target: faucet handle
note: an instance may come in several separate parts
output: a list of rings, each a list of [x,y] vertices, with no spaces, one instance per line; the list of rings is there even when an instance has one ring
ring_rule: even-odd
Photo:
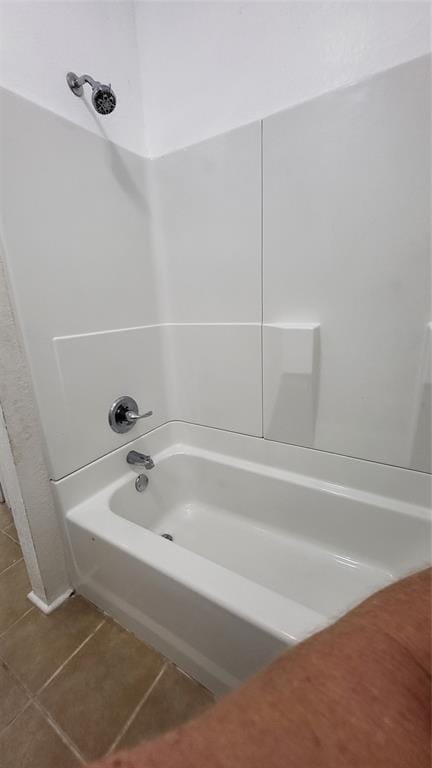
[[[118,433],[123,433],[128,431],[133,428],[135,422],[141,419],[150,417],[153,412],[149,411],[143,414],[139,414],[137,402],[131,396],[122,396],[114,401],[109,409],[108,420],[111,429]]]
[[[133,411],[127,410],[129,411],[126,411],[125,417],[130,423],[134,423],[139,420],[142,419],[149,417],[153,415],[153,411],[149,411],[141,415]]]

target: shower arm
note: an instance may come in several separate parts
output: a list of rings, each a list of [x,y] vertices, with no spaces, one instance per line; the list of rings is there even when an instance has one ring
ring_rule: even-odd
[[[70,88],[76,96],[83,96],[83,85],[86,83],[90,85],[93,90],[101,84],[93,79],[90,75],[84,74],[78,77],[74,73],[70,72],[67,76],[67,81]]]

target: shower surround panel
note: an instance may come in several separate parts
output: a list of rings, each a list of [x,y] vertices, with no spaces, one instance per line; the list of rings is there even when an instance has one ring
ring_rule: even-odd
[[[428,198],[430,57],[423,57],[359,83],[170,155],[149,161],[120,148],[8,92],[2,91],[2,177],[11,181],[2,202],[4,243],[17,307],[30,360],[53,477],[60,478],[129,440],[109,430],[106,417],[112,400],[124,393],[135,397],[142,410],[153,409],[154,417],[135,426],[134,437],[174,418],[420,470],[430,470],[430,439],[422,427],[431,399],[426,360],[430,352],[430,285]],[[316,328],[312,358],[309,328]],[[78,206],[80,214],[73,225],[70,212]]]

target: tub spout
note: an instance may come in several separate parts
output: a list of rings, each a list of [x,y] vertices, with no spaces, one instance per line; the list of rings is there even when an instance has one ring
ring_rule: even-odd
[[[154,462],[150,455],[146,455],[138,452],[132,449],[127,455],[127,463],[131,465],[142,465],[148,470],[154,468]]]

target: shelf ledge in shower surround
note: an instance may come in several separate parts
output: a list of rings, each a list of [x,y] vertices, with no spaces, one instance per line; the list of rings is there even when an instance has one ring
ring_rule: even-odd
[[[263,324],[264,395],[264,436],[270,439],[307,446],[313,446],[316,421],[320,372],[320,355],[319,332],[321,326],[317,323],[285,323]]]
[[[273,324],[264,324],[264,342],[270,342],[270,338],[278,339],[278,346],[281,353],[280,364],[284,373],[303,374],[312,374],[316,362],[320,323],[275,323]]]

